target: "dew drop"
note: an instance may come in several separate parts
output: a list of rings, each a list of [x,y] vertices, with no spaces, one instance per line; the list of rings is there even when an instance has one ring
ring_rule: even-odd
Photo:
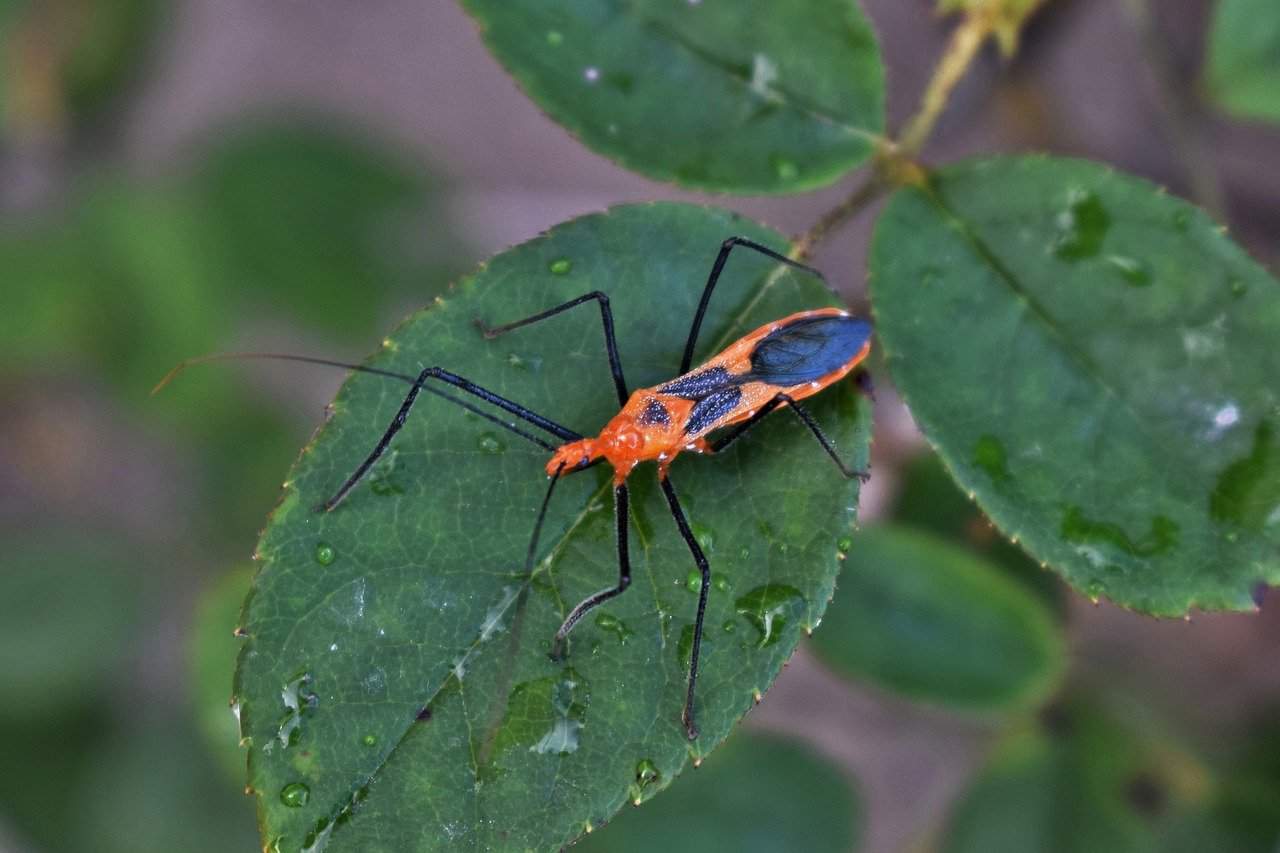
[[[794,180],[799,176],[800,170],[798,165],[792,160],[780,154],[774,154],[770,156],[769,161],[777,178],[783,181],[789,181]]]
[[[372,747],[377,745],[378,741],[377,737],[373,734],[370,733],[363,736],[362,741],[363,745],[367,747]]]
[[[740,560],[745,561],[749,559],[751,555],[751,551],[749,547],[744,546],[740,550],[738,555]]]
[[[589,83],[596,83],[600,78],[600,73],[599,69],[593,66],[589,66],[584,69],[583,74],[585,80]]]
[[[1185,210],[1178,210],[1174,215],[1172,219],[1173,226],[1179,231],[1185,231],[1189,223],[1189,213]]]
[[[1144,263],[1134,258],[1118,255],[1111,255],[1106,258],[1106,264],[1115,271],[1130,285],[1136,287],[1144,287],[1151,284],[1151,278],[1150,271]]]
[[[722,630],[726,633],[732,634],[736,631],[737,625],[735,621],[731,619],[723,621]]]
[[[735,602],[736,611],[753,625],[759,633],[758,648],[764,648],[777,642],[789,621],[798,615],[804,601],[802,593],[794,587],[778,584],[767,584],[750,591]]]
[[[553,717],[552,726],[539,740],[530,747],[530,751],[541,754],[565,755],[575,752],[579,745],[580,732],[583,727],[589,694],[586,682],[570,667],[551,685],[550,694]]]
[[[933,287],[940,283],[941,279],[940,271],[935,266],[929,266],[924,268],[921,275],[921,281],[924,286]]]
[[[494,454],[502,453],[506,449],[504,443],[494,434],[490,432],[485,432],[480,435],[477,440],[477,445],[479,449],[487,453]]]
[[[694,522],[692,529],[695,539],[704,552],[708,554],[715,552],[715,543],[716,539],[713,531],[709,528]]]
[[[548,268],[551,273],[557,275],[566,275],[572,268],[572,262],[567,258],[562,257],[551,261]]]
[[[843,536],[837,542],[837,550],[842,555],[847,555],[850,551],[853,545],[853,541],[851,536]]]
[[[308,803],[310,795],[309,787],[299,781],[285,786],[280,793],[280,800],[286,807],[293,808],[300,808],[304,806]]]
[[[563,43],[564,39],[563,35],[561,32],[554,30],[549,30],[546,34],[546,40],[547,44],[554,47],[559,46]]]
[[[1233,279],[1230,284],[1230,290],[1233,297],[1238,299],[1242,297],[1247,293],[1248,287],[1244,282],[1238,279]]]
[[[1105,594],[1106,590],[1105,584],[1100,581],[1095,580],[1089,582],[1086,587],[1086,594],[1090,599],[1095,601]]]
[[[633,633],[625,624],[623,621],[607,613],[602,613],[596,616],[595,625],[603,631],[613,634],[618,639],[619,643],[625,645]]]
[[[730,590],[731,586],[731,581],[727,575],[720,573],[712,573],[712,587],[719,592],[726,592]]]
[[[643,759],[637,763],[635,777],[637,786],[642,790],[649,785],[657,781],[661,778],[661,774],[655,763],[649,759]]]
[[[323,566],[331,565],[336,557],[336,553],[333,547],[326,543],[320,542],[316,547],[314,556],[317,563]]]
[[[1003,482],[1009,478],[1007,467],[1007,452],[1002,442],[994,436],[989,434],[984,434],[976,441],[972,454],[972,460],[975,465],[980,468],[996,483]]]
[[[1059,233],[1052,247],[1054,254],[1066,261],[1075,261],[1096,256],[1099,252],[1110,225],[1110,217],[1095,193],[1077,189],[1069,194],[1066,208],[1058,214],[1056,222]]]
[[[695,569],[689,571],[686,580],[686,587],[692,593],[697,594],[701,593],[702,583],[701,573]]]

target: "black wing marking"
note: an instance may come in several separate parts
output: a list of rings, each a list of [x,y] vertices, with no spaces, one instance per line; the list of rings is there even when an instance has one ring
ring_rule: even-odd
[[[737,379],[723,367],[714,367],[707,370],[682,376],[658,388],[658,392],[691,400],[701,400],[716,392],[733,386]]]
[[[871,324],[865,320],[848,316],[835,315],[800,319],[774,331],[760,341],[750,355],[751,370],[738,381],[759,381],[778,386],[786,387],[816,380],[846,365],[863,348],[871,333]]]
[[[667,426],[670,422],[670,414],[663,404],[659,401],[655,399],[648,399],[646,407],[637,420],[639,424],[648,426],[657,425]]]
[[[711,428],[723,417],[734,410],[738,405],[742,397],[742,392],[738,387],[732,386],[721,390],[714,392],[698,401],[692,410],[684,430],[685,434],[690,435],[698,434]]]

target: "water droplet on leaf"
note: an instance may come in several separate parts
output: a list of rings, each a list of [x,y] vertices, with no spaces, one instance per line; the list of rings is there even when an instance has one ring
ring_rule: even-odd
[[[799,176],[800,170],[798,165],[792,160],[780,154],[774,154],[770,156],[769,160],[776,176],[783,181],[790,181],[794,180]]]
[[[1059,232],[1053,247],[1054,254],[1063,259],[1072,262],[1096,256],[1099,252],[1110,225],[1110,216],[1095,193],[1077,189],[1069,194],[1066,208],[1058,214],[1056,222]]]
[[[551,273],[557,275],[563,275],[569,273],[572,267],[572,262],[567,258],[562,257],[551,261],[548,268]]]
[[[304,806],[308,803],[310,794],[309,788],[304,784],[300,782],[296,782],[285,786],[280,793],[280,800],[286,807],[293,808],[300,808]]]
[[[689,572],[686,579],[686,586],[690,592],[696,594],[700,593],[702,586],[702,579],[700,571],[694,569]]]
[[[789,621],[798,615],[805,602],[800,590],[790,586],[778,584],[767,584],[750,591],[735,602],[735,610],[750,622],[759,633],[758,648],[764,648],[777,642]]]
[[[506,448],[504,443],[493,433],[485,432],[480,435],[477,440],[477,445],[479,449],[487,453],[496,454],[503,452]]]
[[[1120,275],[1129,285],[1137,287],[1144,287],[1151,284],[1150,271],[1144,263],[1134,258],[1118,255],[1111,255],[1106,258],[1106,264]]]
[[[627,641],[634,633],[619,619],[607,613],[602,613],[596,616],[595,625],[603,631],[614,634],[620,643],[625,645]]]
[[[331,565],[336,557],[336,553],[333,547],[326,543],[320,543],[316,545],[315,554],[315,558],[316,562],[323,566]]]

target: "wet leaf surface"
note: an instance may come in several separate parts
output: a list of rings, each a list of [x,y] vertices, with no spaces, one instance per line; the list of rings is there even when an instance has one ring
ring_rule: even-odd
[[[1064,640],[1049,609],[1037,597],[992,564],[930,535],[894,526],[865,529],[853,539],[835,597],[811,643],[819,657],[842,674],[922,701],[971,710],[1012,710],[1037,705],[1057,686],[1065,664]]]
[[[1280,373],[1280,285],[1220,231],[1204,213],[1139,181],[1086,162],[1035,158],[999,158],[962,164],[939,172],[929,188],[898,191],[880,218],[874,243],[872,293],[889,367],[914,416],[962,488],[970,491],[997,525],[1081,591],[1143,612],[1174,616],[1192,608],[1252,610],[1257,584],[1280,582],[1280,392],[1274,378]]]
[[[464,0],[464,5],[480,24],[488,47],[538,105],[590,148],[643,175],[692,187],[733,192],[788,192],[827,184],[866,160],[883,128],[884,73],[875,36],[858,6],[850,0],[809,0],[787,3],[747,0],[729,5],[693,0],[645,0],[622,2]]]
[[[573,475],[557,488],[533,577],[523,575],[524,551],[545,486],[546,452],[453,406],[426,395],[394,443],[394,455],[333,514],[313,511],[364,458],[400,406],[406,387],[378,377],[357,376],[335,398],[332,417],[300,458],[258,549],[264,562],[249,601],[237,685],[265,840],[283,850],[555,849],[601,823],[630,801],[642,765],[658,775],[645,796],[663,789],[696,756],[707,754],[769,685],[830,596],[838,564],[836,542],[851,530],[858,484],[844,481],[798,421],[772,418],[718,459],[679,458],[671,474],[716,573],[709,601],[698,698],[700,738],[690,745],[679,720],[686,678],[678,647],[697,605],[687,577],[692,564],[648,465],[632,475],[632,588],[578,624],[565,663],[549,660],[550,639],[570,606],[617,579],[609,473],[599,468]],[[781,247],[779,236],[723,211],[680,205],[629,206],[572,221],[493,259],[442,302],[408,320],[370,364],[413,372],[438,363],[579,431],[595,431],[618,409],[593,305],[489,341],[472,324],[515,320],[599,287],[610,295],[630,386],[649,386],[673,375],[702,284],[722,239],[740,233]],[[833,300],[817,281],[773,272],[761,257],[734,252],[708,315],[699,356],[768,320]],[[814,399],[814,413],[855,465],[866,461],[870,406],[844,383]]]
[[[862,816],[854,793],[839,767],[790,739],[741,731],[695,772],[682,777],[668,794],[637,809],[628,809],[571,849],[585,853],[643,853],[659,850],[669,853],[699,853],[712,850],[730,850],[742,853],[773,853],[777,851],[808,851],[812,853],[850,853],[855,850]],[[636,794],[642,798],[659,778],[640,774],[649,781],[637,785]]]

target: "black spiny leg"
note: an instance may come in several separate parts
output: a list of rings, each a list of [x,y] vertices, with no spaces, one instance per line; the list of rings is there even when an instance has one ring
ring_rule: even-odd
[[[689,548],[701,575],[701,583],[692,643],[686,700],[682,713],[682,718],[689,741],[695,740],[699,734],[694,712],[695,692],[705,612],[711,580],[708,561],[689,526],[669,477],[660,476],[660,484],[682,537]]]
[[[476,323],[486,338],[492,338],[509,331],[538,322],[592,300],[598,301],[600,308],[608,358],[620,405],[625,405],[629,395],[618,353],[611,309],[607,295],[597,290],[526,318],[513,322],[490,328],[477,318]]]
[[[723,436],[710,444],[712,452],[719,452],[732,444],[777,408],[785,404],[801,421],[809,430],[846,479],[857,477],[864,483],[870,479],[870,471],[859,471],[848,466],[839,456],[835,447],[806,409],[785,393],[779,393],[758,410],[752,417],[736,426]]]
[[[714,263],[695,314],[677,375],[682,375],[687,373],[692,363],[694,351],[702,322],[714,289],[727,262],[730,253],[735,246],[749,248],[777,261],[797,269],[811,273],[826,283],[825,277],[816,269],[787,257],[759,243],[744,237],[734,236],[724,241]]]
[[[615,587],[604,589],[590,596],[574,607],[555,634],[551,654],[552,660],[561,660],[565,655],[565,646],[569,632],[590,610],[620,594],[629,587],[631,580],[628,545],[628,510],[629,494],[626,484],[615,485],[614,492],[619,573],[618,583]]]
[[[432,367],[422,371],[414,382],[399,410],[371,453],[347,479],[333,496],[323,503],[319,509],[328,512],[337,507],[383,454],[394,437],[403,426],[419,394],[428,380],[440,381],[493,405],[566,441],[578,441],[582,436],[554,422],[442,368]],[[512,427],[513,431],[524,434],[519,430]]]

